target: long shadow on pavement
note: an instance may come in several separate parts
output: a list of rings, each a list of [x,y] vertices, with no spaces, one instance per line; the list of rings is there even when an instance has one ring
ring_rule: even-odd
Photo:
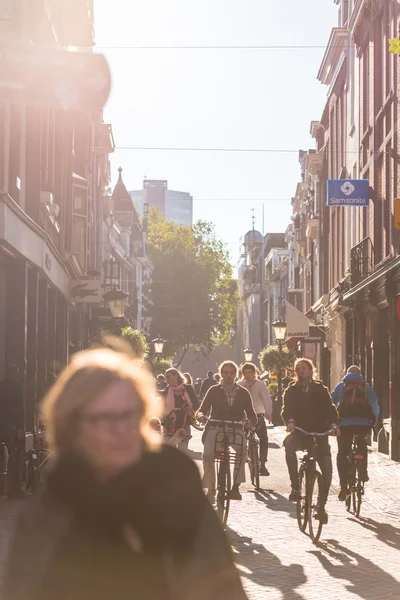
[[[346,588],[354,595],[365,600],[372,600],[392,598],[397,600],[400,596],[400,582],[396,580],[390,575],[370,560],[340,544],[337,540],[330,539],[325,542],[320,544],[318,550],[308,551],[317,557],[323,567],[331,577],[337,579],[348,582]]]
[[[258,501],[263,502],[266,506],[266,508],[274,511],[285,512],[292,518],[296,518],[296,504],[289,502],[286,497],[272,490],[263,490],[262,489],[253,492],[255,497]]]
[[[361,517],[360,519],[351,518],[348,520],[358,523],[363,527],[369,530],[375,534],[378,540],[379,540],[393,548],[400,550],[400,529],[393,526],[389,524],[384,523],[380,523],[370,518]]]
[[[261,544],[253,542],[252,538],[242,536],[232,529],[228,527],[227,534],[232,546],[234,550],[234,558],[242,577],[246,578],[259,585],[264,587],[275,588],[280,591],[283,600],[304,600],[304,596],[298,593],[295,589],[306,583],[307,579],[303,566],[299,564],[283,565],[277,556],[270,552]],[[245,568],[242,571],[240,565]],[[267,597],[266,591],[263,597]]]

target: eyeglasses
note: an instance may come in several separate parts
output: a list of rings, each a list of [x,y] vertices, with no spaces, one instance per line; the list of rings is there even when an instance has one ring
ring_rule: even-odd
[[[131,410],[125,411],[119,413],[109,412],[97,413],[86,415],[82,415],[79,420],[96,428],[114,428],[119,425],[123,424],[131,426],[138,424],[143,414],[142,411],[138,411],[136,408]]]

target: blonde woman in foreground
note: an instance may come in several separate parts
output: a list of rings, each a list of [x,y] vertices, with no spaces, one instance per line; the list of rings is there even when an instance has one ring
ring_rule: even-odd
[[[98,349],[83,352],[75,356],[47,396],[43,409],[49,443],[55,458],[54,466],[42,493],[26,503],[18,520],[8,559],[3,600],[105,600],[111,599],[182,600],[246,600],[235,568],[230,548],[218,519],[203,493],[198,468],[184,453],[161,444],[161,438],[147,426],[153,411],[150,401],[155,395],[154,384],[146,371],[128,357],[110,349]]]

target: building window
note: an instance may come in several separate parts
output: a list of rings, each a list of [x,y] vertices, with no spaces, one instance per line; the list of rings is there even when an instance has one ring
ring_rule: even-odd
[[[73,209],[74,213],[77,213],[81,215],[87,215],[87,191],[85,188],[74,186],[73,203]]]
[[[74,216],[73,221],[73,231],[72,248],[72,252],[76,254],[82,268],[85,273],[86,269],[86,246],[87,230],[86,219],[78,216]]]

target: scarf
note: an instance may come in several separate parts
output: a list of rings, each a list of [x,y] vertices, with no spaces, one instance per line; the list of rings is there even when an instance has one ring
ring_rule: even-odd
[[[168,387],[167,397],[166,402],[166,412],[168,416],[175,408],[175,395],[182,395],[189,408],[193,410],[193,406],[187,391],[183,384],[182,384],[175,387],[171,386]]]

